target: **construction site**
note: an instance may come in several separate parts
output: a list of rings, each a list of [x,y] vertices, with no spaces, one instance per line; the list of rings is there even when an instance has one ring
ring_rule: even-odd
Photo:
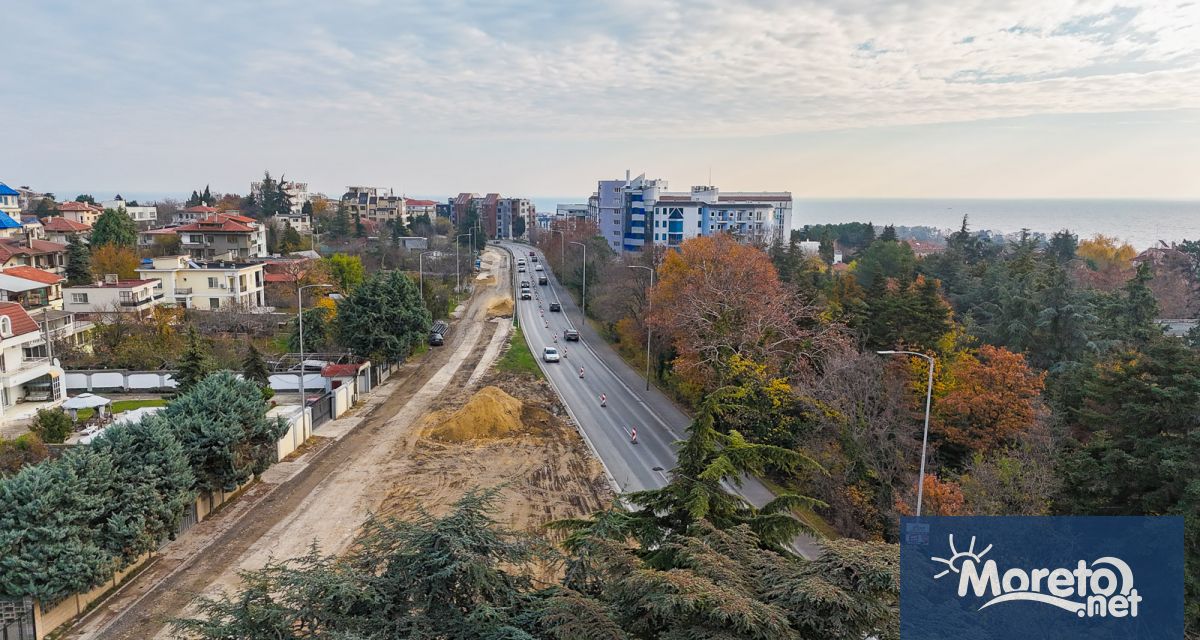
[[[509,257],[505,252],[490,247],[484,251],[472,295],[452,315],[453,330],[444,346],[432,348],[411,360],[348,414],[324,425],[304,447],[263,474],[262,478],[210,519],[195,526],[170,544],[141,572],[83,616],[64,637],[132,639],[173,637],[169,620],[196,614],[192,606],[196,596],[228,592],[240,585],[239,573],[306,553],[314,545],[327,555],[345,552],[368,517],[377,514],[406,518],[423,511],[440,514],[472,487],[497,487],[496,519],[507,527],[541,534],[547,521],[588,515],[609,505],[614,497],[601,466],[588,449],[550,385],[536,373],[497,368],[496,363],[510,349],[527,349],[522,341],[513,342]]]

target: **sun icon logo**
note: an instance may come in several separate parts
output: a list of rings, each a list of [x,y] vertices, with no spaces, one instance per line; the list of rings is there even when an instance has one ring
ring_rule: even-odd
[[[936,557],[931,557],[932,561],[945,564],[948,568],[935,575],[934,580],[942,577],[951,572],[958,574],[963,563],[967,560],[973,561],[977,565],[981,563],[981,559],[992,549],[992,545],[989,545],[976,555],[974,550],[976,538],[972,535],[968,550],[964,551],[958,551],[955,546],[954,535],[950,533],[949,538],[949,544],[952,556],[948,559]]]

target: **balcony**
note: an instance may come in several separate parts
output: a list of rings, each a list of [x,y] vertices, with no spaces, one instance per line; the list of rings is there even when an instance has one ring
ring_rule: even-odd
[[[139,300],[122,300],[118,303],[123,307],[138,307],[163,298],[163,294],[159,293]]]
[[[189,287],[183,288],[177,287],[175,290],[175,295],[189,295],[193,294],[193,288]]]

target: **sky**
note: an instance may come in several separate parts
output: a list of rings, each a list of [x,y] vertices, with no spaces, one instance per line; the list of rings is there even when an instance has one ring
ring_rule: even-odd
[[[1200,198],[1200,1],[1188,0],[1147,2],[958,0],[876,1],[473,0],[293,2],[117,0],[104,1],[11,0],[5,3],[0,41],[0,124],[0,181],[68,195],[73,191],[184,192],[210,183],[215,191],[244,193],[263,169],[311,184],[310,189],[338,196],[350,183],[386,187],[412,195],[442,195],[468,191],[530,196],[588,195],[598,179],[622,177],[626,169],[666,179],[675,190],[710,181],[727,190],[791,190],[797,197]]]

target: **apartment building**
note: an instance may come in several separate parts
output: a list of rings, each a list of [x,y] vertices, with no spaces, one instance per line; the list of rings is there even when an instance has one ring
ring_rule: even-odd
[[[519,217],[525,217],[527,229],[532,223],[531,218],[534,209],[529,199],[523,198],[505,198],[497,193],[490,193],[483,196],[473,193],[463,192],[448,200],[451,221],[457,224],[474,211],[478,217],[480,226],[491,238],[512,238],[513,220]]]
[[[0,238],[0,269],[21,266],[28,266],[61,275],[65,273],[67,245],[33,238],[30,234],[24,237]]]
[[[408,220],[423,215],[429,216],[430,220],[436,218],[438,205],[437,201],[407,198],[404,198],[406,213]]]
[[[125,212],[128,216],[142,227],[157,223],[157,206],[135,205],[130,205],[118,193],[113,200],[101,202],[102,209],[111,209]]]
[[[522,198],[500,198],[497,202],[497,233],[496,238],[514,238],[514,221],[519,218],[523,218],[526,222],[525,227],[526,231],[531,225],[531,219],[534,209],[529,199]]]
[[[83,285],[63,287],[63,311],[90,319],[128,314],[142,318],[149,317],[154,307],[164,303],[164,297],[161,280],[155,279],[120,280],[114,275],[109,275],[104,281]]]
[[[151,259],[149,266],[137,269],[140,278],[161,280],[164,299],[186,308],[210,310],[233,308],[255,308],[263,306],[265,293],[264,263],[240,261],[200,261],[187,256],[168,256]]]
[[[380,224],[389,220],[397,220],[407,225],[410,219],[407,213],[406,200],[403,196],[396,196],[393,189],[388,189],[360,186],[348,186],[347,191],[342,197],[342,204],[346,205],[352,218],[357,214],[363,220],[368,220]]]
[[[56,402],[62,400],[64,396],[62,385],[63,373],[61,368],[54,365],[49,355],[49,349],[40,327],[20,304],[13,302],[0,302],[0,420],[20,402]]]
[[[71,201],[58,204],[58,209],[62,217],[83,224],[93,226],[98,218],[103,212],[103,208],[84,202],[77,202]]]
[[[203,205],[197,205],[178,210],[173,214],[171,222],[174,225],[181,225],[190,224],[207,218],[222,212],[216,208]]]
[[[252,218],[224,213],[220,213],[174,229],[179,236],[182,249],[188,252],[191,258],[205,260],[221,259],[236,260],[267,256],[265,226]]]
[[[613,250],[619,252],[639,251],[650,245],[675,247],[690,238],[728,232],[744,240],[763,242],[786,241],[791,228],[792,198],[790,192],[721,192],[718,187],[709,185],[693,186],[688,192],[670,192],[666,180],[646,178],[644,174],[632,179],[627,175],[626,180],[601,180],[589,208],[596,217],[600,232]]]
[[[18,218],[22,209],[21,202],[21,193],[0,181],[0,212],[12,217]]]
[[[27,266],[18,266],[0,270],[0,300],[21,304],[27,310],[42,308],[62,309],[63,305],[62,283],[65,278],[60,275]]]

